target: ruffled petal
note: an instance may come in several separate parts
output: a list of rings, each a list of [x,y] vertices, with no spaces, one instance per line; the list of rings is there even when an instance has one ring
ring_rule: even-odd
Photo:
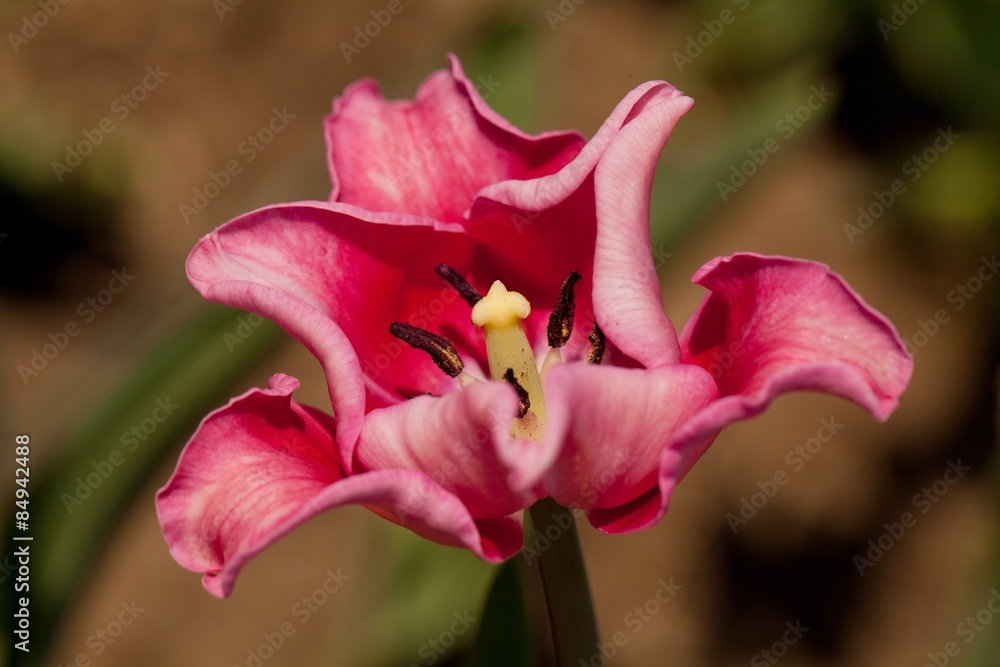
[[[711,376],[697,366],[673,365],[655,369],[621,368],[574,363],[552,367],[544,381],[549,410],[548,431],[542,445],[549,449],[550,468],[544,478],[543,490],[565,506],[584,509],[609,508],[629,503],[656,485],[662,452],[688,420],[716,398],[717,391]]]
[[[391,468],[421,470],[444,489],[458,497],[475,518],[502,516],[519,511],[530,505],[536,498],[525,494],[515,494],[507,484],[507,470],[501,459],[504,449],[509,446],[511,421],[517,415],[518,403],[513,389],[505,383],[487,381],[474,384],[463,390],[440,397],[420,396],[400,404],[370,413],[366,420],[356,452],[356,472]]]
[[[353,84],[335,102],[325,124],[332,189],[330,200],[353,204],[374,211],[398,212],[423,215],[444,221],[461,221],[478,190],[491,183],[508,179],[527,179],[556,171],[574,157],[584,142],[576,132],[553,132],[535,136],[524,134],[490,109],[463,72],[457,58],[451,57],[451,70],[434,72],[421,86],[414,101],[385,101],[376,82],[367,79]]]
[[[251,311],[273,320],[301,341],[323,364],[339,426],[346,442],[356,441],[364,408],[364,385],[373,399],[367,408],[392,403],[423,392],[444,393],[458,386],[442,373],[425,353],[410,348],[388,333],[392,321],[401,321],[449,336],[461,347],[473,347],[468,305],[434,273],[433,266],[443,262],[462,268],[471,264],[470,240],[456,228],[424,218],[370,213],[347,205],[318,202],[303,202],[264,208],[239,217],[204,237],[195,247],[187,261],[188,277],[199,292],[210,300]]]
[[[477,523],[454,495],[447,493],[425,475],[415,471],[388,470],[345,478],[337,458],[334,420],[318,410],[292,402],[291,394],[299,384],[294,378],[276,374],[267,390],[253,389],[208,416],[187,445],[170,480],[157,494],[157,512],[163,533],[174,558],[184,567],[203,574],[204,587],[217,598],[230,595],[240,569],[254,556],[316,513],[344,504],[360,504],[426,538],[446,545],[467,547],[482,559],[494,562],[516,553],[522,543],[519,519],[501,516]]]
[[[777,395],[794,390],[811,390],[835,394],[859,404],[880,421],[894,410],[912,372],[912,359],[891,323],[865,303],[841,278],[820,263],[745,253],[713,260],[696,273],[693,280],[712,291],[679,337],[684,361],[704,368],[716,381],[721,397],[700,411],[677,432],[661,455],[658,486],[625,506],[594,510],[587,515],[593,525],[606,533],[625,533],[647,528],[659,520],[667,510],[673,490],[727,424],[759,415]]]
[[[470,233],[483,243],[493,262],[531,276],[554,271],[561,281],[569,270],[578,270],[593,284],[593,311],[589,302],[590,285],[580,285],[588,294],[581,302],[580,316],[596,317],[609,339],[624,353],[649,368],[679,360],[675,330],[663,310],[658,278],[653,264],[649,230],[649,196],[658,157],[676,122],[694,102],[665,82],[648,82],[634,89],[620,103],[591,140],[573,161],[556,173],[531,180],[500,182],[482,189],[472,208]],[[531,248],[559,248],[559,252],[538,258]]]
[[[760,413],[777,394],[792,390],[814,390],[838,395],[862,406],[878,420],[884,420],[894,410],[912,372],[913,361],[891,323],[865,303],[841,278],[824,265],[809,261],[744,253],[712,260],[696,273],[692,281],[712,291],[686,326],[681,337],[684,362],[700,365],[715,377],[722,396],[734,396],[744,407],[744,418]]]

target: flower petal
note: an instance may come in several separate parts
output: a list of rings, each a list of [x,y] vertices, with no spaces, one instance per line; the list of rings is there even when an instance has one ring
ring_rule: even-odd
[[[476,383],[462,390],[439,397],[423,396],[368,414],[356,452],[356,472],[393,468],[418,470],[425,473],[444,489],[460,498],[474,518],[503,516],[523,509],[535,501],[534,497],[516,494],[507,486],[507,471],[500,459],[500,451],[510,440],[511,423],[518,410],[518,402],[512,387],[504,383],[487,381]]]
[[[674,327],[664,311],[662,293],[653,260],[649,224],[649,207],[653,178],[660,153],[677,121],[692,107],[693,101],[669,85],[664,84],[648,92],[636,105],[628,122],[612,143],[596,170],[595,183],[598,228],[594,268],[594,304],[598,322],[607,337],[624,353],[648,368],[677,362],[680,356]]]
[[[418,91],[415,101],[385,101],[375,81],[363,80],[348,87],[343,96],[335,100],[332,112],[325,121],[332,189],[330,200],[353,204],[374,211],[400,212],[431,217],[443,221],[461,221],[478,190],[491,183],[508,179],[525,179],[556,171],[574,157],[584,142],[576,132],[554,132],[533,136],[521,132],[490,109],[463,72],[457,58],[451,56],[451,71],[437,71],[427,78]]]
[[[483,189],[472,208],[470,231],[478,239],[490,239],[484,244],[500,266],[522,266],[526,274],[572,258],[570,264],[588,279],[593,265],[593,308],[603,331],[618,349],[649,368],[679,360],[675,329],[663,311],[661,291],[653,262],[649,228],[649,203],[651,186],[658,157],[676,122],[694,102],[665,82],[648,82],[631,91],[619,104],[587,145],[572,162],[556,173],[531,180],[501,182]],[[559,253],[549,253],[549,259],[540,260],[530,252],[531,248],[559,248]],[[559,275],[569,272],[562,266]]]
[[[828,392],[856,402],[882,421],[894,410],[912,372],[912,359],[893,326],[824,265],[809,261],[744,253],[710,261],[695,274],[692,281],[712,291],[680,335],[684,362],[701,365],[716,378],[721,395],[738,397],[747,417],[759,414],[779,393],[799,389]]]
[[[255,555],[318,512],[344,504],[361,504],[426,538],[444,544],[469,548],[482,559],[495,562],[513,554],[522,546],[519,520],[507,516],[476,523],[459,500],[419,473],[394,469],[345,478],[337,460],[333,419],[315,409],[293,402],[291,396],[299,381],[281,374],[273,376],[268,390],[253,389],[206,417],[182,454],[175,473],[157,495],[157,513],[172,555],[184,567],[202,573],[204,587],[217,598],[229,596],[241,568]],[[419,505],[413,502],[414,496],[423,499]]]
[[[552,464],[543,481],[544,491],[565,506],[584,509],[609,508],[629,503],[656,485],[662,451],[691,417],[715,399],[717,390],[710,376],[702,368],[678,364],[655,369],[621,368],[573,363],[552,367],[544,381],[549,408],[548,432],[542,444],[549,449]]]
[[[374,214],[346,205],[320,201],[266,207],[235,219],[201,239],[186,262],[189,280],[209,300],[252,311],[273,320],[301,341],[324,365],[342,442],[356,441],[364,408],[364,393],[359,388],[366,385],[373,400],[368,408],[400,401],[404,396],[426,392],[444,393],[458,386],[456,382],[442,373],[425,353],[409,348],[389,333],[389,325],[396,320],[427,328],[451,338],[461,349],[473,346],[468,306],[434,273],[433,266],[443,262],[462,268],[471,264],[470,240],[452,227],[426,219],[390,214]]]
[[[713,291],[681,333],[680,341],[684,362],[700,366],[715,378],[721,396],[683,425],[661,455],[658,487],[625,506],[590,511],[587,516],[594,526],[607,533],[626,533],[649,527],[665,514],[675,487],[727,424],[760,414],[778,394],[799,389],[831,393],[856,402],[882,421],[894,410],[912,372],[912,360],[891,323],[867,305],[843,280],[820,263],[744,253],[711,261],[695,274],[693,281]]]

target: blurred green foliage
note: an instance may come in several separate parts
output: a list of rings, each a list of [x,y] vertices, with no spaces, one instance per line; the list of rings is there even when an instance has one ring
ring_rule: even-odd
[[[58,442],[59,458],[40,470],[30,485],[31,533],[34,538],[31,565],[32,653],[15,652],[11,664],[30,666],[48,664],[46,652],[60,623],[83,588],[119,523],[155,471],[168,458],[177,454],[181,443],[206,414],[227,398],[235,385],[283,338],[276,326],[265,322],[244,340],[238,352],[230,351],[223,336],[233,330],[239,315],[229,308],[209,307],[180,330],[167,335],[119,390],[96,406],[92,414]],[[171,401],[171,396],[179,401],[167,419],[157,425],[133,451],[123,445],[123,435],[147,418],[160,401]],[[5,598],[4,635],[12,636],[14,598]],[[13,534],[13,524],[8,524],[5,534]],[[116,451],[121,464],[111,461]]]

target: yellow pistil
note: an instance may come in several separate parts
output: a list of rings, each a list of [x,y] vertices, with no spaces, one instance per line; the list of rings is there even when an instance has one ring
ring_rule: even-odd
[[[488,292],[472,309],[472,323],[484,328],[491,376],[495,381],[504,381],[508,369],[512,369],[514,377],[527,394],[530,403],[527,413],[512,424],[512,433],[515,437],[540,440],[544,434],[546,411],[544,396],[535,358],[520,322],[530,314],[530,305],[522,294],[508,291],[500,281],[495,281]]]

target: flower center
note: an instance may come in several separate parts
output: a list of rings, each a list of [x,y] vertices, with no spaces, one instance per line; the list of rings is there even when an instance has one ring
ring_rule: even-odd
[[[582,276],[574,271],[563,283],[559,298],[549,318],[547,332],[550,349],[543,363],[541,373],[521,323],[531,312],[530,304],[521,293],[508,291],[500,280],[495,281],[485,297],[452,268],[442,264],[434,270],[454,288],[472,308],[471,319],[473,324],[484,329],[491,379],[510,383],[517,392],[520,404],[518,417],[511,423],[511,436],[522,439],[541,440],[545,433],[547,414],[541,378],[549,367],[563,361],[560,349],[570,339],[575,311],[573,289]],[[463,388],[480,380],[464,372],[464,365],[455,347],[448,339],[408,324],[394,322],[390,327],[391,333],[411,346],[427,352],[443,372],[457,379]],[[596,322],[588,338],[591,344],[587,362],[600,365],[604,352],[604,336]]]

